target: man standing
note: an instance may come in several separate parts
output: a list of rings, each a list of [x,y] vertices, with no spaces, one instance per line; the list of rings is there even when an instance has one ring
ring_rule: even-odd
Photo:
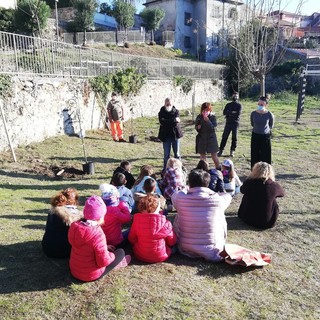
[[[232,139],[230,151],[230,157],[233,157],[237,146],[237,137],[240,118],[240,115],[242,111],[242,107],[238,100],[239,96],[237,92],[234,92],[232,96],[232,102],[227,103],[223,111],[223,115],[226,117],[226,122],[223,133],[218,154],[218,156],[222,156],[223,152],[229,136],[230,132],[232,132]]]
[[[123,107],[121,103],[117,97],[117,93],[113,92],[112,91],[111,98],[111,99],[108,104],[107,109],[109,120],[110,121],[111,133],[113,140],[117,142],[126,142],[123,138],[123,125],[122,121],[124,120],[124,116]]]

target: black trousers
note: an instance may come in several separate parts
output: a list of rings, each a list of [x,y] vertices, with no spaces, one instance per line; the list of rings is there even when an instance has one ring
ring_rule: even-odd
[[[260,161],[266,162],[270,164],[271,164],[271,138],[270,134],[264,135],[266,134],[257,134],[253,132],[252,131],[251,144],[251,169],[254,165],[254,164]]]
[[[222,136],[221,142],[220,145],[220,151],[224,150],[225,147],[229,136],[231,131],[232,135],[231,147],[230,150],[234,152],[237,146],[237,141],[238,129],[239,125],[238,123],[232,124],[230,124],[226,123]]]

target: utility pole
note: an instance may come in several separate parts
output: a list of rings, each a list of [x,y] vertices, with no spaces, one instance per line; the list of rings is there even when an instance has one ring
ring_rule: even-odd
[[[58,12],[58,4],[59,0],[55,0],[55,11],[56,27],[56,31],[57,43],[59,40],[59,27]]]

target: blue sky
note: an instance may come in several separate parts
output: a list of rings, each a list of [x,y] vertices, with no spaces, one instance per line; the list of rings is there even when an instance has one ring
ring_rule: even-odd
[[[318,0],[302,0],[302,5],[300,11],[300,13],[306,15],[310,15],[315,12],[320,12],[320,1]],[[278,0],[281,1],[281,9],[284,11],[292,12],[292,13],[296,12],[298,4],[300,3],[300,0]],[[137,13],[139,13],[144,7],[145,6],[141,5],[147,1],[141,0],[136,0]],[[100,3],[105,2],[111,4],[112,0],[107,1],[105,0],[100,0]],[[277,10],[278,8],[274,9]]]

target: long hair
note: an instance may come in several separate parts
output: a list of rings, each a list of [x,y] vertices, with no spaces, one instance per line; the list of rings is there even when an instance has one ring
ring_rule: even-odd
[[[143,165],[140,169],[140,173],[137,179],[134,184],[134,186],[138,185],[142,180],[145,176],[152,176],[154,172],[153,167],[150,165]]]
[[[79,205],[78,199],[79,199],[78,191],[76,189],[72,188],[68,188],[64,190],[63,189],[62,194],[66,197],[67,201],[66,205]]]
[[[209,109],[207,110],[211,112],[212,111],[212,107],[211,103],[207,102],[206,102],[202,104],[201,107],[201,114],[204,110]]]
[[[67,203],[67,199],[65,195],[63,194],[63,190],[62,192],[59,192],[56,196],[52,197],[50,202],[52,207],[63,206],[65,206]]]
[[[271,165],[265,162],[259,161],[261,162],[257,162],[253,167],[251,172],[248,177],[248,179],[262,179],[264,183],[269,179],[270,179],[273,181],[275,181],[275,176],[273,168]]]

